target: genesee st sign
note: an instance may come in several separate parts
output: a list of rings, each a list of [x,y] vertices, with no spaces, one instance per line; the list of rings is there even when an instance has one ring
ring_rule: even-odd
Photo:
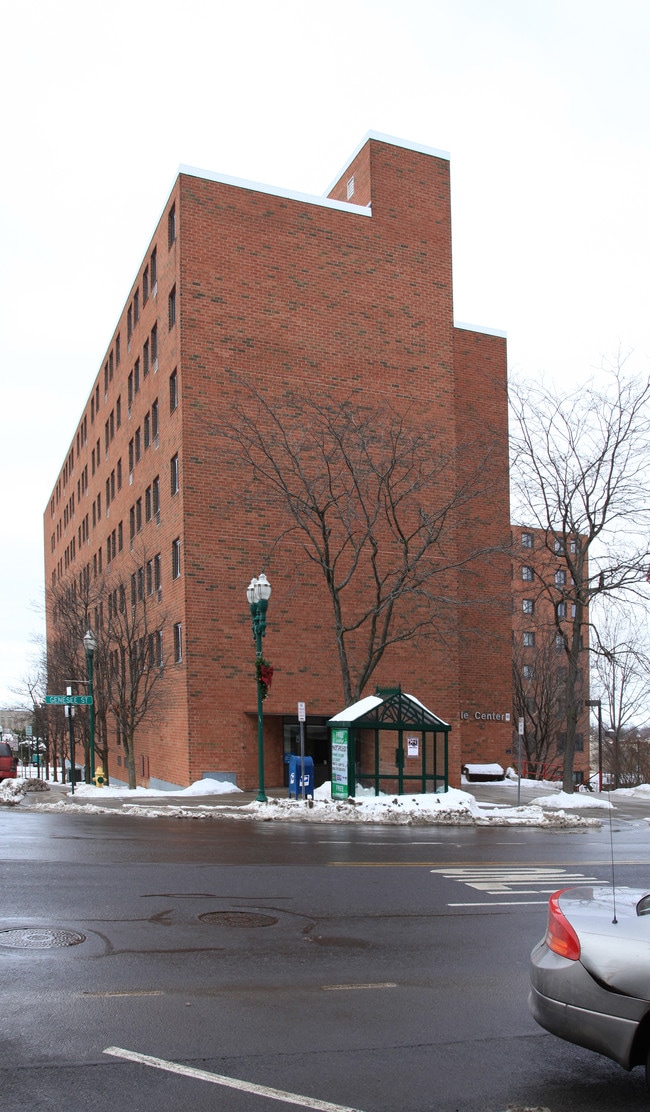
[[[45,697],[45,703],[51,705],[91,705],[93,702],[93,697],[89,695],[80,695],[76,696],[70,695],[51,695]]]

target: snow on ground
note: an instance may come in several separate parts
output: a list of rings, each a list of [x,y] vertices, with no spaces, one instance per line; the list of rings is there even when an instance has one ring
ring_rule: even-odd
[[[217,799],[241,791],[230,783],[210,779],[199,781],[177,792],[163,791],[139,787],[131,791],[122,785],[98,788],[88,784],[78,784],[73,797],[69,785],[56,785],[59,791],[66,790],[66,797],[54,803],[47,802],[47,792],[32,792],[33,783],[25,780],[6,781],[0,784],[0,804],[11,805],[27,800],[26,805],[54,813],[74,807],[76,812],[202,819],[227,818],[243,821],[264,821],[412,825],[528,826],[550,828],[600,826],[598,818],[567,814],[568,810],[591,806],[610,807],[609,803],[596,799],[590,794],[565,795],[556,791],[520,807],[478,802],[470,792],[452,788],[445,793],[410,795],[374,795],[374,791],[358,787],[356,797],[349,800],[331,800],[331,784],[327,783],[316,789],[314,800],[271,798],[265,803],[238,804],[236,800]],[[183,801],[203,797],[204,805],[193,802],[191,808],[183,805]]]

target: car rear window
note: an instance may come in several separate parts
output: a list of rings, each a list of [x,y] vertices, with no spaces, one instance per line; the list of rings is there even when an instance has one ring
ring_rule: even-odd
[[[11,748],[8,743],[0,742],[0,757],[11,757],[13,754]]]

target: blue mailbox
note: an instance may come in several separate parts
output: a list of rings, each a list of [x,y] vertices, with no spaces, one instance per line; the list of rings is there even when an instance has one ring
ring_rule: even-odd
[[[302,798],[303,794],[303,782],[304,784],[304,797],[309,796],[313,798],[314,788],[314,765],[312,756],[303,756],[304,766],[301,767],[301,758],[299,754],[289,754],[289,795],[298,798]],[[303,771],[304,776],[300,777]]]

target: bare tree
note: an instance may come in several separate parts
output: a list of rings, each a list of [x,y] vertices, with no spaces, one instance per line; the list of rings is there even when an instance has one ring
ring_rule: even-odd
[[[161,682],[164,672],[163,631],[164,619],[157,610],[154,621],[150,600],[156,597],[159,587],[160,568],[155,559],[149,561],[144,550],[134,561],[129,585],[120,582],[109,585],[99,668],[100,681],[106,693],[107,705],[114,719],[128,772],[128,787],[134,790],[137,784],[135,760],[135,737],[137,728],[146,716],[153,717],[160,704]]]
[[[322,573],[328,590],[346,704],[359,699],[389,646],[416,638],[423,630],[431,630],[452,597],[449,582],[453,571],[477,558],[478,552],[459,551],[455,529],[464,506],[485,492],[490,481],[490,436],[483,447],[477,444],[453,452],[438,449],[433,431],[424,431],[413,410],[400,413],[388,405],[374,406],[352,398],[324,402],[291,394],[285,398],[281,413],[250,385],[246,384],[251,404],[238,406],[232,424],[219,427],[218,434],[237,444],[238,456],[264,485],[285,523],[300,534],[303,551]]]
[[[647,613],[643,612],[637,616],[626,611],[608,608],[599,618],[597,625],[597,636],[593,651],[592,697],[600,700],[605,742],[603,751],[604,763],[612,775],[615,788],[631,780],[636,783],[635,775],[640,763],[640,752],[645,753],[647,746],[638,747],[639,728],[647,722],[649,712],[647,695],[650,678],[650,648],[647,631]]]
[[[563,766],[563,791],[572,792],[576,729],[580,705],[578,689],[581,655],[589,651],[589,609],[595,600],[610,597],[639,597],[647,592],[646,575],[649,560],[648,535],[650,504],[647,498],[648,450],[650,427],[650,382],[626,378],[620,365],[605,375],[601,387],[592,382],[567,395],[537,385],[519,386],[512,391],[512,467],[514,511],[522,523],[543,531],[548,552],[554,556],[540,573],[539,588],[553,604],[556,633],[563,641],[567,670],[565,688],[566,741]],[[558,587],[558,571],[564,571],[565,582]]]
[[[513,698],[514,720],[524,720],[523,746],[528,768],[527,775],[534,779],[555,778],[554,770],[562,758],[564,727],[563,713],[565,688],[564,669],[559,666],[564,661],[564,654],[558,654],[554,636],[544,636],[543,631],[536,630],[534,660],[518,642],[513,655]]]

